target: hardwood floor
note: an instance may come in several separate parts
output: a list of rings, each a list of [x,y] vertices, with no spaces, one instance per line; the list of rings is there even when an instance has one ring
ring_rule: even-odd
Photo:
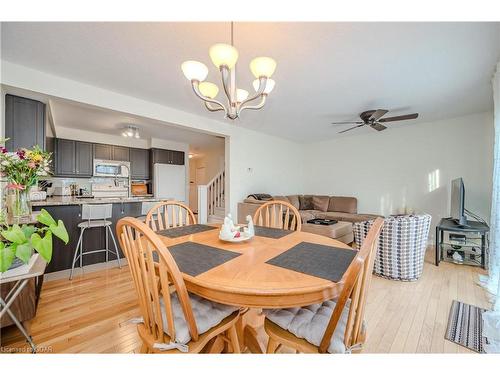
[[[490,307],[486,293],[476,284],[478,275],[484,271],[476,268],[445,263],[436,268],[432,262],[433,251],[429,248],[422,278],[416,282],[396,282],[374,276],[368,295],[366,315],[368,338],[363,353],[474,353],[444,339],[449,309],[454,299],[486,308]],[[31,332],[40,352],[71,353],[130,353],[139,351],[140,344],[135,325],[128,320],[139,315],[136,299],[128,267],[99,271],[76,277],[71,281],[64,279],[44,282],[43,288],[36,318],[31,323]],[[1,343],[3,352],[27,347],[17,330],[13,327],[2,330]],[[250,321],[257,328],[261,344],[264,348],[267,340],[262,328],[262,317],[255,313]]]

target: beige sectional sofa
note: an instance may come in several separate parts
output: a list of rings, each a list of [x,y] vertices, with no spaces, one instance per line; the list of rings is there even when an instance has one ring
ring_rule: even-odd
[[[291,204],[299,210],[303,223],[315,218],[326,219],[332,219],[351,223],[369,220],[377,217],[377,215],[365,214],[361,214],[357,213],[357,199],[353,197],[327,196],[317,195],[290,195],[288,196],[274,196],[272,200],[282,200]],[[253,216],[258,207],[267,201],[256,200],[252,198],[248,198],[238,204],[238,222],[242,223],[246,222],[245,217],[249,215]]]

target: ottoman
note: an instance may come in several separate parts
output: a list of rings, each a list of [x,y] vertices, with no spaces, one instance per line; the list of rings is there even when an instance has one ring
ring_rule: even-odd
[[[353,235],[352,223],[348,222],[340,221],[335,224],[329,225],[314,224],[306,223],[302,224],[302,231],[316,234],[326,236],[344,243],[348,244],[352,243],[354,238]]]

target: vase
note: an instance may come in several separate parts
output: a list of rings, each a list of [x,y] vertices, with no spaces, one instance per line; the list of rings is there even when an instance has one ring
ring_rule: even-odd
[[[31,216],[32,212],[30,199],[29,188],[23,190],[15,189],[11,189],[10,197],[9,201],[10,201],[9,210],[13,218],[17,220],[28,218]]]

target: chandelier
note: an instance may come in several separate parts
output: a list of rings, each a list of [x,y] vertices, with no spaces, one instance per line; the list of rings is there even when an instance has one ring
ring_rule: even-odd
[[[219,92],[218,86],[211,82],[205,81],[208,74],[208,69],[206,65],[200,62],[191,60],[182,63],[181,68],[185,76],[191,83],[193,91],[200,99],[204,101],[205,106],[210,112],[224,111],[225,117],[233,120],[239,117],[241,112],[246,109],[257,110],[262,108],[265,104],[267,96],[273,89],[275,85],[275,81],[270,78],[276,69],[276,64],[275,60],[269,57],[256,57],[251,61],[249,66],[252,73],[256,78],[253,82],[254,93],[251,96],[248,91],[236,87],[236,65],[238,58],[238,52],[233,43],[233,22],[231,22],[231,45],[220,43],[213,45],[209,50],[209,55],[213,63],[219,70],[221,74],[223,90],[227,99],[227,105],[216,99]],[[258,98],[260,102],[255,102]]]

